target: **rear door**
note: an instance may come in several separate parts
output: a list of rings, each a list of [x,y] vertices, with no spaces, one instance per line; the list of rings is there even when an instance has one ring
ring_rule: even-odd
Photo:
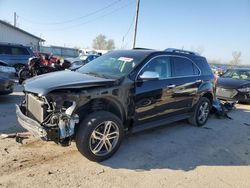
[[[189,111],[193,105],[191,105],[195,102],[194,100],[196,99],[199,86],[201,85],[202,81],[200,77],[200,71],[199,69],[194,62],[188,58],[183,56],[172,56],[171,59],[172,62],[173,76],[175,79],[175,85],[173,97],[174,97],[176,106],[178,106],[178,114],[180,114],[185,113]]]

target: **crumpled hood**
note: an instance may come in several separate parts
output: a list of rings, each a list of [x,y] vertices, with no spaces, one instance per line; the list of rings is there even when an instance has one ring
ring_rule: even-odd
[[[72,71],[57,71],[59,72],[55,72],[42,75],[26,80],[24,84],[24,89],[25,91],[35,93],[41,96],[43,96],[54,90],[63,89],[78,88],[82,88],[98,86],[106,85],[108,84],[115,83],[115,79],[107,79],[93,76]]]
[[[248,84],[250,84],[250,81],[240,79],[224,78],[222,77],[218,79],[218,86],[221,87],[228,89],[236,89]]]

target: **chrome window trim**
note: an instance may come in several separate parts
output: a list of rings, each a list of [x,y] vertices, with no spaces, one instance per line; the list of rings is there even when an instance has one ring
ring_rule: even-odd
[[[154,59],[160,57],[177,57],[187,59],[192,62],[192,64],[196,66],[196,67],[199,71],[199,74],[197,75],[180,76],[171,77],[162,79],[158,79],[160,80],[163,80],[175,78],[184,78],[197,76],[201,76],[201,71],[199,67],[194,63],[194,61],[187,57],[176,55],[158,55],[154,57],[153,57],[144,64],[140,70],[139,70],[135,80],[138,80],[139,75],[146,65],[149,63]]]

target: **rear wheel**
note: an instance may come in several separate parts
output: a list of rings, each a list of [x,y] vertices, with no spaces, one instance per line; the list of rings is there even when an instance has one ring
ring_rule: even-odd
[[[208,98],[204,97],[201,97],[197,104],[193,113],[191,117],[188,119],[190,124],[191,124],[198,127],[202,126],[207,122],[211,107],[211,104]]]
[[[86,117],[82,122],[76,134],[76,145],[81,154],[90,160],[99,162],[109,158],[118,150],[124,134],[124,130],[120,119],[112,113],[104,111],[99,111],[91,114]]]

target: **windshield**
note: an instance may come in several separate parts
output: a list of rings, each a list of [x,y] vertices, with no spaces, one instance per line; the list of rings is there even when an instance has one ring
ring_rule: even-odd
[[[250,80],[250,70],[229,70],[221,77],[226,78],[240,79],[245,80]]]
[[[79,58],[81,60],[85,60],[89,57],[86,55],[80,55]]]
[[[126,75],[131,72],[136,65],[145,57],[143,56],[137,55],[134,53],[129,53],[129,51],[114,51],[106,54],[90,62],[79,69],[78,68],[78,72],[95,75],[100,77],[111,78],[120,78]]]

